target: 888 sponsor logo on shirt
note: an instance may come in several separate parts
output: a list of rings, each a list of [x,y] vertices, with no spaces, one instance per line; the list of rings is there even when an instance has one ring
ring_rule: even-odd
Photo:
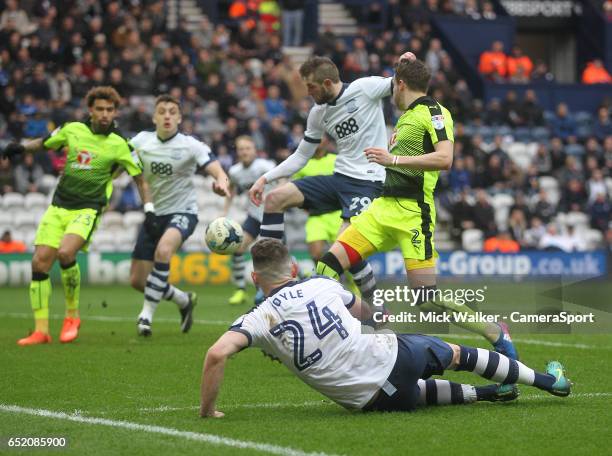
[[[334,128],[335,132],[339,140],[347,136],[355,133],[359,131],[359,126],[356,120],[352,117],[347,120],[337,124]]]

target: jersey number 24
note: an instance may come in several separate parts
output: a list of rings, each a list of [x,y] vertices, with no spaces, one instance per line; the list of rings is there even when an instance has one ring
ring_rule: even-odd
[[[299,371],[301,371],[314,364],[322,358],[322,353],[320,349],[317,349],[308,355],[304,355],[304,341],[305,337],[304,330],[301,324],[294,320],[287,320],[271,328],[271,334],[276,337],[280,337],[284,332],[290,332],[293,337],[294,364]],[[341,338],[346,340],[348,333],[342,324],[341,318],[326,306],[321,309],[321,312],[326,321],[322,321],[321,315],[313,300],[306,305],[314,334],[319,339],[323,339],[331,333],[337,331]]]

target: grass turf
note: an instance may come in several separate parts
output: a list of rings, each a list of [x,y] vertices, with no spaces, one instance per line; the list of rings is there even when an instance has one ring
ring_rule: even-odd
[[[532,388],[522,387],[520,400],[507,404],[482,404],[426,408],[410,414],[366,414],[346,412],[300,382],[281,365],[269,361],[256,349],[246,350],[229,361],[217,408],[227,413],[223,420],[201,420],[197,414],[201,369],[205,351],[237,316],[249,309],[250,305],[232,307],[224,303],[232,290],[223,286],[196,289],[201,299],[195,313],[197,321],[189,335],[180,334],[175,304],[160,303],[150,340],[137,337],[135,321],[142,297],[125,286],[83,287],[81,305],[83,325],[77,342],[65,345],[57,343],[63,309],[62,286],[55,286],[51,305],[53,345],[21,348],[14,343],[32,328],[27,289],[0,289],[0,404],[50,410],[165,427],[325,454],[365,455],[437,453],[464,454],[610,454],[610,439],[612,394],[611,375],[612,336],[606,335],[517,335],[520,356],[530,366],[541,369],[550,358],[563,360],[575,385],[572,396],[563,400]],[[0,411],[0,437],[5,443],[9,436],[67,436],[68,450],[52,450],[52,454],[104,455],[109,454],[245,454],[261,452],[145,432]],[[478,384],[487,383],[471,374],[450,373],[444,378]],[[583,344],[579,347],[539,345],[537,341]],[[460,339],[460,343],[487,347],[485,341],[476,337],[472,340]],[[31,451],[10,450],[0,446],[0,453],[30,455]]]

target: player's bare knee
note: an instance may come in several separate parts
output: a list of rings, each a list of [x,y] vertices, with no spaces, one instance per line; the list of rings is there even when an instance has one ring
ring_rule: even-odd
[[[48,273],[51,268],[52,262],[47,258],[43,256],[35,254],[32,259],[31,268],[32,266],[32,272],[44,273]]]
[[[284,196],[281,192],[273,191],[265,196],[264,208],[265,212],[279,212],[283,210],[283,206]]]
[[[155,253],[155,261],[165,263],[169,263],[172,256],[174,252],[173,251],[172,246],[165,244],[161,244],[157,246]]]
[[[65,265],[72,263],[76,260],[76,253],[72,249],[60,247],[57,253],[58,261],[59,259],[60,264]]]

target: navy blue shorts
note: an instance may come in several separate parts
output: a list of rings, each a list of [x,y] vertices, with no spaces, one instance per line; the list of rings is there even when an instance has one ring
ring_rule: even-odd
[[[198,215],[187,213],[172,214],[157,216],[157,219],[160,225],[160,235],[155,239],[149,236],[145,230],[143,224],[140,228],[137,239],[136,244],[132,253],[132,258],[140,260],[153,261],[156,247],[159,240],[165,231],[170,228],[175,228],[179,230],[181,234],[183,242],[193,233],[198,222]]]
[[[397,336],[398,344],[398,352],[396,362],[393,369],[379,395],[373,403],[365,407],[364,411],[410,411],[415,410],[420,391],[417,383],[418,379],[426,379],[434,375],[439,375],[443,373],[445,368],[451,364],[453,352],[449,345],[438,338],[430,336],[415,334],[402,334]]]
[[[310,215],[316,215],[342,210],[341,218],[349,219],[365,210],[373,200],[381,195],[383,187],[383,183],[352,178],[335,172],[333,175],[311,176],[300,179],[293,182],[304,196],[303,208],[309,211]]]
[[[259,236],[261,222],[249,215],[242,225],[243,231],[249,234],[254,240]]]

